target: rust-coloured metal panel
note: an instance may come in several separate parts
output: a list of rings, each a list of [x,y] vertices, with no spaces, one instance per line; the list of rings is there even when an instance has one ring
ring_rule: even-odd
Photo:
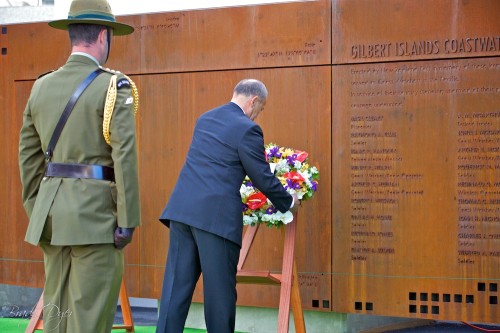
[[[0,148],[1,164],[4,171],[1,179],[2,203],[2,224],[0,236],[0,242],[5,245],[1,247],[0,255],[2,267],[0,274],[3,283],[26,285],[41,287],[43,283],[43,258],[41,250],[23,241],[28,221],[21,200],[21,187],[18,163],[18,153],[19,133],[22,122],[22,109],[18,112],[12,112],[11,108],[4,108],[2,110],[2,140],[2,150]],[[33,82],[19,82],[10,88],[8,98],[10,106],[17,102],[26,103]],[[20,262],[16,260],[23,258]]]
[[[498,18],[500,2],[493,0],[463,1],[339,0],[332,3],[333,151],[333,225],[332,232],[333,270],[333,311],[438,319],[498,322],[499,233],[500,199],[499,106],[500,98],[500,22]]]
[[[251,68],[329,64],[331,55],[330,2],[323,0],[301,3],[277,4],[175,12],[119,17],[120,21],[135,27],[135,32],[129,36],[115,37],[107,66],[129,74],[137,74]],[[57,68],[63,64],[70,50],[67,32],[51,28],[44,22],[9,26],[10,39],[17,42],[11,43],[9,53],[16,55],[15,61],[19,66],[16,70],[16,79],[32,79],[44,72]]]
[[[43,73],[56,69],[63,65],[69,55],[70,49],[70,45],[67,32],[50,28],[47,23],[18,24],[6,26],[8,38],[10,42],[7,51],[7,58],[10,64],[8,71],[11,72],[12,79],[17,80],[33,80]]]
[[[331,144],[330,125],[330,95],[326,94],[313,98],[305,98],[290,93],[298,90],[305,96],[314,96],[316,91],[330,91],[330,67],[308,67],[217,72],[183,73],[145,76],[141,78],[141,86],[147,87],[141,95],[143,100],[141,116],[141,146],[140,157],[142,193],[143,225],[141,229],[141,263],[143,267],[141,297],[159,297],[168,245],[168,233],[166,228],[158,222],[158,218],[174,186],[188,150],[195,121],[201,113],[230,100],[234,86],[242,78],[251,77],[263,80],[269,91],[269,98],[265,110],[258,119],[265,133],[265,141],[305,150],[310,153],[311,161],[322,170],[319,190],[315,199],[305,205],[299,216],[298,246],[296,250],[297,265],[304,285],[302,298],[306,307],[311,308],[314,300],[329,301],[331,278],[325,273],[330,271],[331,259],[329,254],[311,257],[309,251],[321,252],[330,242],[330,210],[319,208],[327,206],[330,201],[330,169],[331,157],[329,153]],[[264,227],[258,234],[245,268],[281,270],[282,238],[278,231]],[[271,287],[241,286],[238,299],[239,304],[276,306],[279,299],[279,288]],[[197,289],[196,300],[202,300],[201,288]],[[296,135],[289,135],[292,128]]]
[[[6,26],[8,40],[10,40],[7,50],[7,58],[10,63],[9,71],[15,80],[33,80],[43,73],[57,69],[63,65],[67,59],[71,50],[67,31],[50,28],[46,22],[37,22],[39,23],[19,24]],[[128,35],[124,37],[114,37],[112,41],[112,49],[110,53],[110,57],[105,67],[115,68],[127,74],[133,74],[133,72],[139,72],[139,66],[141,54],[140,50],[141,48],[139,36],[134,39]],[[125,17],[123,20],[132,25],[141,17]]]
[[[330,60],[330,1],[321,0],[304,3],[277,4],[176,12],[142,15],[140,22],[134,20],[136,32],[132,36],[141,47],[142,54],[140,68],[142,73],[189,71],[246,68],[293,66],[328,64]]]
[[[436,319],[494,322],[499,321],[498,289],[500,269],[500,62],[498,58],[484,58],[334,66],[333,71],[333,162],[333,267],[334,311],[378,314]]]
[[[500,10],[500,0],[476,0],[472,1],[454,0],[332,0],[332,64],[347,63],[383,62],[393,60],[400,60],[404,61],[422,59],[457,58],[483,56],[500,56],[500,22],[498,18]]]
[[[17,258],[11,258],[11,260],[6,260],[3,256],[1,263],[1,283],[35,288],[43,288],[45,280],[44,277],[44,264],[43,259],[39,260],[31,260],[27,261]],[[42,253],[40,249],[33,249],[37,252]]]
[[[126,250],[126,278],[130,296],[159,298],[168,244],[168,232],[157,220],[178,175],[190,142],[195,119],[202,112],[229,100],[236,81],[248,76],[260,78],[268,85],[271,96],[265,112],[259,119],[266,134],[266,140],[309,151],[312,161],[322,170],[320,189],[315,200],[305,205],[310,208],[301,213],[300,239],[296,252],[303,290],[304,308],[311,308],[320,303],[320,310],[329,310],[331,290],[331,254],[308,257],[308,243],[318,252],[329,247],[331,235],[331,212],[326,208],[330,201],[331,127],[331,72],[328,66],[330,58],[330,1],[254,6],[124,17],[120,19],[136,27],[137,32],[131,36],[114,38],[110,59],[106,65],[129,74],[139,87],[141,104],[137,119],[140,161],[142,214],[143,225],[136,234],[134,241]],[[15,246],[1,247],[2,264],[12,259],[18,267],[41,262],[41,251],[23,242],[27,219],[21,205],[17,158],[18,135],[22,119],[22,113],[32,85],[38,74],[60,67],[68,57],[69,45],[66,32],[53,29],[42,23],[8,25],[8,39],[17,42],[8,44],[8,55],[2,59],[3,89],[8,96],[2,101],[9,123],[2,122],[8,149],[2,151],[6,174],[18,175],[6,178],[13,190],[0,193],[7,208],[2,222],[9,216],[20,222],[8,225],[4,244],[11,240],[8,235],[15,234]],[[281,240],[280,234],[265,228],[260,231],[247,265],[267,269],[280,270]],[[250,287],[242,287],[239,299],[242,304],[269,306],[277,304],[279,288],[263,289],[256,294]],[[43,281],[43,265],[34,265],[28,276],[24,276],[25,269],[2,269],[2,283],[31,284],[24,279],[35,279],[34,286],[40,286]],[[202,300],[201,284],[196,293],[196,300]],[[299,134],[290,136],[290,128],[298,128]],[[318,98],[314,97],[316,91],[327,91]],[[250,70],[255,67],[268,69]],[[267,297],[257,297],[259,293]]]

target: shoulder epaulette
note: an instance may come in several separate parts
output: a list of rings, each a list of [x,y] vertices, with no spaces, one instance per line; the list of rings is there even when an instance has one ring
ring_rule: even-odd
[[[101,66],[99,66],[101,69],[107,72],[115,75],[119,74],[123,74],[120,72],[109,68],[105,68]]]
[[[55,71],[56,70],[51,70],[49,71],[44,73],[40,75],[39,75],[37,79],[40,79],[42,77]]]
[[[106,143],[110,144],[110,134],[109,129],[114,108],[116,100],[117,91],[121,88],[127,87],[132,89],[132,96],[130,97],[131,103],[133,99],[134,107],[134,117],[138,111],[139,103],[139,97],[137,88],[134,82],[126,75],[117,71],[106,68],[100,68],[105,71],[112,74],[108,88],[106,98],[104,109],[103,118],[103,135]],[[124,75],[119,80],[118,75]]]
[[[116,87],[118,90],[122,88],[129,88],[131,87],[131,83],[128,77],[124,74],[119,71],[107,68],[105,68],[101,66],[100,68],[105,71],[111,74],[119,76],[124,76],[118,80],[117,79],[116,86]]]

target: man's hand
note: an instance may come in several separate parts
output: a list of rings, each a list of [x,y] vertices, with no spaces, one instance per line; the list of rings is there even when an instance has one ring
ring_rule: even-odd
[[[134,228],[124,228],[118,227],[115,229],[114,236],[114,243],[116,248],[119,249],[123,249],[126,245],[132,241],[133,231],[134,233]]]
[[[298,198],[296,193],[292,193],[294,194],[291,194],[293,199],[293,204],[291,209],[289,210],[293,213],[297,212],[298,209],[300,205],[300,202]]]

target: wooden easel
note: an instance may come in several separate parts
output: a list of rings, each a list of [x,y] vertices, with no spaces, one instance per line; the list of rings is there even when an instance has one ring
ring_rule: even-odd
[[[118,329],[124,329],[128,332],[135,332],[135,330],[131,310],[128,295],[125,284],[124,279],[122,279],[119,297],[123,316],[124,324],[122,325],[114,325],[112,328],[113,330]],[[32,333],[37,330],[43,330],[43,320],[42,313],[44,305],[43,304],[43,293],[42,293],[33,313],[27,328],[26,327],[25,333]]]
[[[248,227],[244,235],[238,266],[237,279],[237,283],[281,285],[278,320],[278,328],[277,333],[287,333],[289,329],[290,306],[291,306],[294,318],[295,331],[298,333],[306,333],[303,314],[296,266],[294,258],[295,241],[297,220],[297,214],[294,214],[294,220],[284,226],[284,247],[282,269],[282,274],[274,274],[267,271],[250,271],[242,269],[259,226]]]

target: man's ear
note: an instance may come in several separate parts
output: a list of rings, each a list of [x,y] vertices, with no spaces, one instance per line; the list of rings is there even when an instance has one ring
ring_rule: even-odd
[[[259,98],[257,97],[259,96],[254,96],[250,99],[250,103],[252,107],[255,103],[257,103]]]
[[[98,42],[101,43],[105,43],[107,38],[107,29],[102,29],[99,34],[98,37]]]

